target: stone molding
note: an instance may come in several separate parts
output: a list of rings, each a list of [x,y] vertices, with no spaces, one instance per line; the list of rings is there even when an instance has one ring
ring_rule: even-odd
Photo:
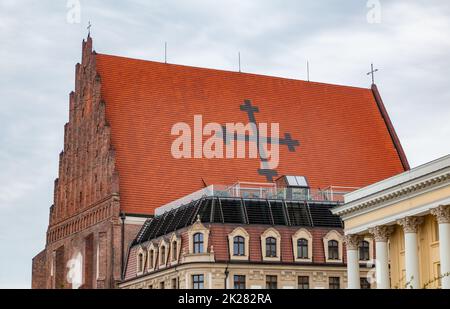
[[[436,208],[431,210],[431,214],[435,216],[436,217],[439,224],[449,224],[450,222],[450,205],[445,205],[447,206],[440,206]]]
[[[388,242],[389,239],[391,235],[394,231],[394,227],[392,226],[379,226],[369,229],[369,233],[372,234],[376,242]]]
[[[423,217],[407,217],[397,221],[397,225],[398,224],[402,226],[405,233],[417,233],[420,225],[422,224],[424,220]]]
[[[358,250],[360,242],[362,239],[363,238],[358,235],[346,235],[344,238],[344,242],[346,245],[347,250]]]

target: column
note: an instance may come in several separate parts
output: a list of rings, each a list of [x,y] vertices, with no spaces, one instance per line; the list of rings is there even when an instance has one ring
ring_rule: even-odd
[[[441,206],[431,211],[431,212],[437,219],[439,226],[439,238],[440,258],[441,272],[440,276],[442,276],[442,289],[450,289],[450,206]]]
[[[405,280],[407,284],[407,288],[411,287],[415,289],[420,289],[420,278],[419,259],[419,255],[417,237],[418,228],[423,221],[423,218],[419,217],[407,217],[396,222],[402,226],[405,234],[405,254],[406,276]]]
[[[359,259],[359,255],[358,253],[360,238],[358,235],[346,235],[345,238],[346,247],[347,255],[347,269],[348,285],[348,289],[360,289],[360,278]]]
[[[374,237],[376,245],[376,275],[377,289],[390,289],[390,275],[389,266],[388,245],[388,241],[390,236],[394,230],[394,226],[378,226],[368,230]]]

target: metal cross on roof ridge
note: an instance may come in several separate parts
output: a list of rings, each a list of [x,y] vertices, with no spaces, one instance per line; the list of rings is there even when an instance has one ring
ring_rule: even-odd
[[[87,28],[88,30],[88,35],[90,35],[92,26],[91,21],[89,21],[88,24]]]
[[[374,65],[372,62],[371,67],[371,71],[367,73],[367,75],[371,75],[372,79],[372,84],[375,84],[375,80],[374,77],[375,73],[379,71],[380,70],[376,69],[374,71]]]
[[[227,144],[232,140],[238,141],[255,142],[258,146],[258,150],[259,158],[265,167],[265,168],[257,170],[261,176],[265,176],[269,182],[272,182],[274,177],[278,176],[278,172],[275,170],[269,168],[266,157],[265,153],[260,153],[265,150],[259,146],[259,139],[260,137],[259,128],[257,124],[255,113],[259,113],[259,109],[257,106],[253,106],[251,100],[245,100],[243,105],[240,106],[240,110],[247,113],[249,121],[256,128],[256,132],[254,132],[250,135],[238,135],[237,133],[233,134],[227,132],[226,126],[222,126],[223,130],[222,134],[225,144]],[[293,139],[291,133],[285,133],[284,138],[264,137],[268,144],[277,144],[287,146],[290,152],[296,152],[296,147],[300,147],[300,142]]]

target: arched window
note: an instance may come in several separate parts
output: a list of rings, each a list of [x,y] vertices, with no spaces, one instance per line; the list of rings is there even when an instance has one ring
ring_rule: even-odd
[[[176,261],[177,260],[177,256],[178,248],[177,241],[173,241],[172,244],[172,261]]]
[[[204,248],[203,233],[195,233],[193,237],[193,250],[195,254],[202,253],[204,252]]]
[[[163,265],[165,264],[166,258],[166,250],[165,246],[162,246],[160,250],[161,250],[161,259],[160,264]]]
[[[144,254],[143,253],[139,253],[138,256],[138,272],[143,272],[144,256]]]
[[[334,240],[330,240],[329,242],[328,240],[328,259],[331,260],[339,260],[339,245],[338,241]]]
[[[308,240],[303,238],[302,239],[298,239],[297,244],[297,254],[299,259],[307,259],[309,258],[308,253]]]
[[[270,237],[266,238],[266,257],[277,257],[277,240],[273,237]]]
[[[149,255],[149,268],[154,268],[154,250],[152,250],[154,249],[150,250]]]
[[[234,236],[233,242],[234,246],[233,247],[233,255],[236,256],[245,256],[245,241],[244,237],[240,236],[236,236],[235,238]]]
[[[370,251],[369,249],[370,245],[368,241],[361,241],[359,245],[359,252],[360,260],[363,261],[369,261],[370,259]]]

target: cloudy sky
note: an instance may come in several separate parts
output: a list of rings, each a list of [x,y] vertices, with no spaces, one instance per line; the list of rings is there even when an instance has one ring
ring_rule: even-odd
[[[95,49],[99,52],[158,61],[163,60],[165,40],[169,46],[169,62],[173,63],[232,70],[238,68],[237,53],[241,51],[243,71],[301,79],[306,79],[306,60],[311,63],[311,79],[315,81],[369,87],[370,79],[366,75],[373,61],[379,70],[376,80],[412,167],[450,153],[450,4],[448,0],[323,0],[319,1],[299,0],[222,0],[150,0],[108,1],[0,0],[0,288],[10,287],[29,288],[31,280],[31,258],[44,248],[49,208],[52,202],[53,181],[57,175],[58,155],[63,146],[63,127],[68,118],[68,94],[74,87],[74,66],[80,60],[81,42],[87,33],[86,26],[91,20]]]

